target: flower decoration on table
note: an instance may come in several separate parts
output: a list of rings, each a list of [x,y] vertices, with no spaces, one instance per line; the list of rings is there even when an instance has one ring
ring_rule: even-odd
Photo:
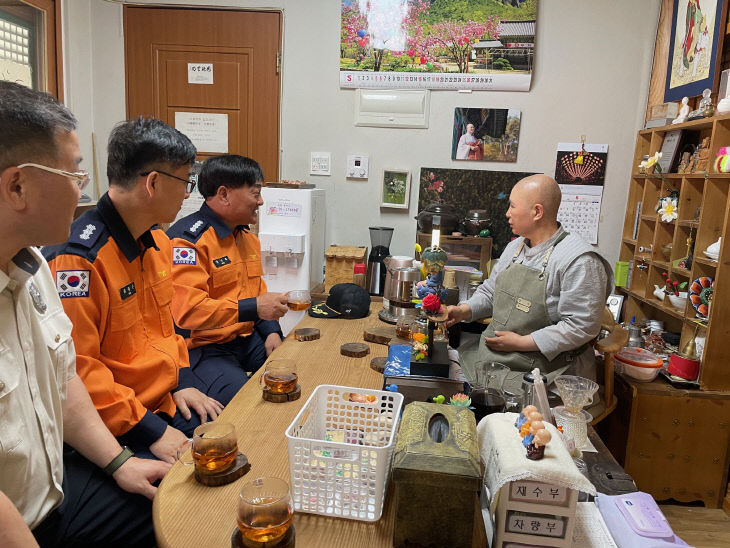
[[[455,406],[466,407],[468,408],[471,404],[471,400],[466,394],[462,393],[458,393],[450,397],[449,404]]]
[[[664,293],[671,295],[679,296],[679,292],[684,289],[688,285],[688,281],[679,282],[670,278],[667,272],[662,272],[662,276],[665,281]]]
[[[428,314],[438,314],[441,309],[441,302],[439,298],[434,292],[425,296],[422,301],[422,309]]]
[[[422,333],[413,333],[412,336],[413,343],[412,348],[412,353],[414,360],[419,361],[425,359],[428,355],[428,338],[426,334]]]

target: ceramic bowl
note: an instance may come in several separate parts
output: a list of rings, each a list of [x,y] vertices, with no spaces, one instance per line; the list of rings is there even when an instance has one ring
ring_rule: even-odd
[[[678,296],[673,294],[668,294],[667,296],[670,302],[675,308],[682,309],[685,307],[687,301],[688,293],[686,292],[680,292]]]
[[[662,368],[661,366],[657,367],[641,367],[632,365],[616,360],[615,363],[615,368],[618,373],[622,373],[638,381],[649,382],[655,379]]]

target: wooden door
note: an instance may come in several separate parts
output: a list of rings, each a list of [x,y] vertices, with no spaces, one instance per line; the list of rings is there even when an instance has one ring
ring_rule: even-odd
[[[279,136],[281,12],[156,8],[124,6],[127,117],[154,116],[188,133],[184,128],[197,127],[199,160],[218,153],[227,152],[251,157],[260,163],[267,181],[279,181]]]

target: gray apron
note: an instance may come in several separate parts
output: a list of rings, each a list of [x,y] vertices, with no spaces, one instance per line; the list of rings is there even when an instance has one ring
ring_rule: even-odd
[[[585,351],[585,346],[570,352],[563,352],[554,359],[549,361],[540,351],[514,352],[501,352],[490,349],[485,343],[484,337],[495,337],[495,331],[511,331],[521,335],[526,335],[553,324],[549,317],[546,300],[547,273],[546,268],[552,251],[568,234],[564,232],[547,251],[539,270],[515,262],[524,247],[524,242],[519,246],[507,268],[499,274],[495,286],[493,301],[493,320],[482,334],[477,351],[462,355],[462,371],[470,383],[476,380],[476,364],[482,362],[498,362],[508,366],[512,370],[505,383],[505,388],[520,386],[523,374],[537,368],[548,377],[548,384],[565,371],[577,355]]]

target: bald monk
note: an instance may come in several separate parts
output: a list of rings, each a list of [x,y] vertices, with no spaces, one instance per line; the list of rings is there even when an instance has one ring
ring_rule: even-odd
[[[513,233],[519,236],[507,245],[490,277],[482,283],[469,300],[448,308],[448,326],[460,321],[471,321],[490,316],[494,319],[484,332],[475,356],[462,356],[462,368],[469,381],[474,380],[474,364],[483,361],[493,361],[505,364],[513,371],[507,384],[518,384],[523,373],[537,367],[552,381],[558,374],[571,373],[595,379],[595,360],[589,342],[599,334],[602,314],[608,296],[613,288],[611,266],[588,244],[578,236],[567,233],[556,219],[562,193],[555,180],[543,173],[521,179],[512,190],[506,215]]]

